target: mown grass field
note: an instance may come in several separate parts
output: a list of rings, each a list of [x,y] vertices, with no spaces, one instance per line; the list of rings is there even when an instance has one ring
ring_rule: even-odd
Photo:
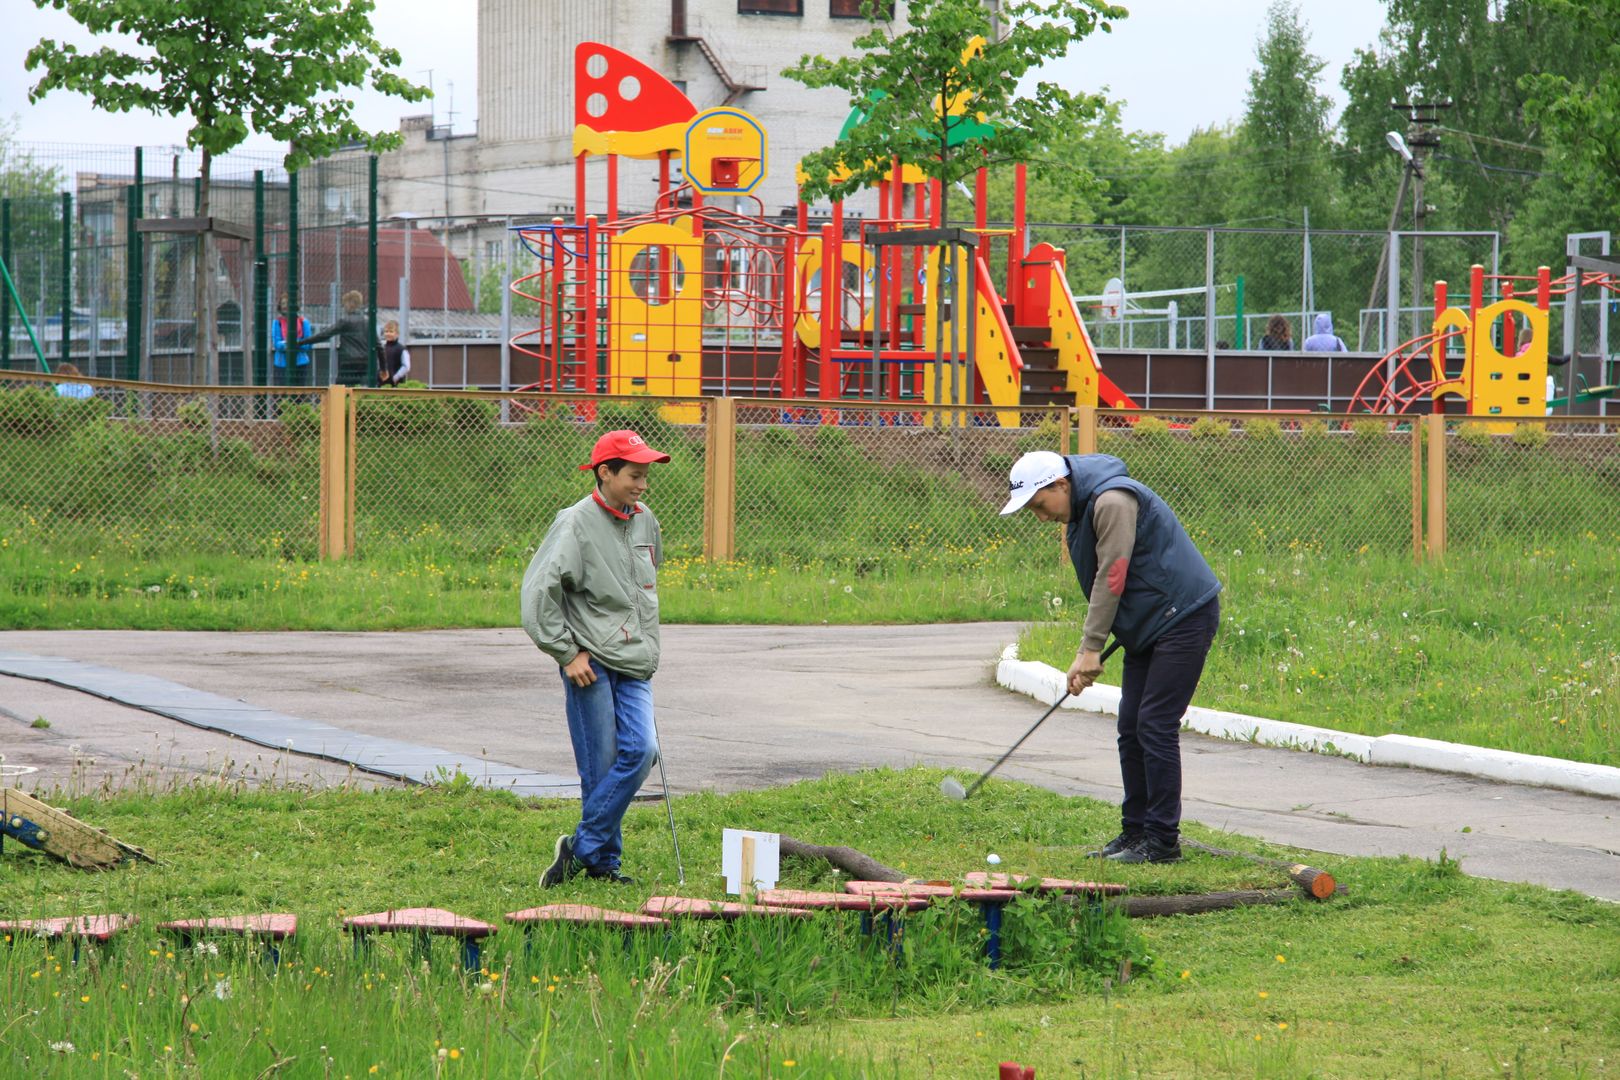
[[[21,938],[0,949],[0,1071],[9,1076],[488,1077],[549,1076],[949,1077],[994,1075],[997,1061],[1018,1060],[1045,1076],[1608,1077],[1620,1072],[1620,910],[1576,895],[1470,879],[1450,859],[1350,860],[1317,856],[1350,890],[1337,899],[1152,920],[1087,917],[1049,902],[1021,902],[1008,911],[1006,966],[993,974],[980,961],[979,916],[954,903],[907,922],[898,960],[851,915],[797,923],[685,926],[632,941],[596,931],[539,933],[528,945],[509,927],[487,944],[481,972],[460,973],[443,941],[425,967],[407,943],[384,938],[359,958],[337,927],[343,914],[429,904],[485,919],[545,901],[580,901],[634,909],[648,894],[679,892],[662,806],[636,805],[626,821],[626,868],[639,878],[630,888],[580,881],[542,895],[533,882],[555,836],[575,820],[571,803],[520,801],[454,784],[434,790],[140,789],[67,803],[79,816],[151,851],[162,863],[88,875],[7,845],[0,878],[7,916],[127,911],[143,919],[136,929],[75,967],[65,946]],[[996,780],[965,805],[941,798],[936,769],[839,775],[775,790],[676,800],[691,895],[716,896],[720,830],[730,825],[780,830],[814,842],[847,843],[918,876],[950,877],[982,866],[991,851],[1012,871],[1117,880],[1146,895],[1278,885],[1280,874],[1245,862],[1196,854],[1172,867],[1101,867],[1081,854],[1117,824],[1115,807]],[[298,913],[302,925],[279,970],[229,943],[187,951],[153,929],[164,918],[274,910]],[[786,884],[838,888],[827,866],[788,863]],[[1201,829],[1192,834],[1226,846],[1254,846]],[[1134,977],[1120,985],[1119,962],[1129,955]]]

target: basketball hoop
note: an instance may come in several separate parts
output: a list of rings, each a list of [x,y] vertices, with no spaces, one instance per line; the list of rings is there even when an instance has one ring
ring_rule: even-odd
[[[1118,321],[1122,316],[1125,305],[1125,293],[1123,283],[1120,278],[1114,277],[1106,281],[1099,306],[1101,318],[1106,321]]]

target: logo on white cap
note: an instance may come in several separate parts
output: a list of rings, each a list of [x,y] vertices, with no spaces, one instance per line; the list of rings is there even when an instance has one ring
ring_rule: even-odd
[[[1068,464],[1062,456],[1052,451],[1035,451],[1024,454],[1013,466],[1009,476],[1009,499],[999,512],[1003,515],[1011,514],[1022,508],[1037,491],[1068,475]]]

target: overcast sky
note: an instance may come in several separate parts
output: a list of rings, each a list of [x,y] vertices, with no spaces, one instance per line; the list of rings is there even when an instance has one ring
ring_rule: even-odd
[[[1097,35],[1078,46],[1049,76],[1074,91],[1108,87],[1111,97],[1123,100],[1126,127],[1163,132],[1175,144],[1193,130],[1239,117],[1268,0],[1124,0],[1133,13],[1109,35]],[[35,78],[22,67],[27,50],[42,36],[88,44],[88,39],[67,16],[53,10],[38,11],[30,0],[4,0],[7,26],[0,38],[0,118],[17,119],[20,139],[36,142],[162,145],[184,141],[185,121],[139,113],[107,114],[94,111],[83,97],[59,90],[35,105],[26,96]],[[432,106],[442,124],[453,106],[456,131],[471,131],[476,118],[476,25],[474,0],[377,0],[376,24],[380,38],[402,52],[402,74],[425,84],[431,77],[437,96]],[[1357,47],[1370,46],[1383,22],[1384,8],[1380,0],[1314,0],[1303,5],[1315,52],[1327,62],[1323,88],[1342,106],[1339,72]],[[373,130],[394,130],[401,115],[429,110],[429,102],[411,105],[363,93],[356,113]],[[254,140],[249,148],[274,150],[267,140]],[[446,20],[451,10],[466,15]]]

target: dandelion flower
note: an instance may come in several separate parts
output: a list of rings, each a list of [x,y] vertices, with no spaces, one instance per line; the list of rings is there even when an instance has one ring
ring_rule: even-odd
[[[1278,1030],[1286,1030],[1288,1026],[1287,1022],[1278,1022],[1276,1026],[1277,1026]]]
[[[448,1053],[448,1057],[452,1060],[458,1060],[462,1055],[460,1048],[451,1048]]]
[[[783,1064],[784,1067],[792,1068],[796,1066],[796,1059],[784,1059]]]
[[[1286,959],[1285,955],[1281,954],[1276,954],[1275,958],[1278,963],[1286,963]]]
[[[1184,980],[1190,979],[1191,974],[1190,970],[1183,970],[1180,974],[1180,978]]]
[[[1269,992],[1262,990],[1258,992],[1258,998],[1265,999],[1269,997]]]

